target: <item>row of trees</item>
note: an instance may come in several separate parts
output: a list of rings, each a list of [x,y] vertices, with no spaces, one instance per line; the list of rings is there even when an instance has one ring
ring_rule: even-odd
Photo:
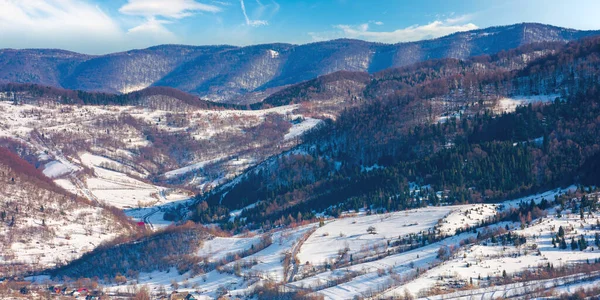
[[[17,83],[8,83],[0,85],[0,91],[9,93],[13,95],[15,100],[24,97],[34,99],[52,99],[59,103],[70,104],[95,105],[137,105],[148,106],[162,105],[162,108],[169,108],[175,110],[179,110],[178,105],[188,105],[195,108],[220,110],[228,108],[231,109],[247,109],[247,107],[230,104],[226,104],[202,100],[196,96],[168,87],[151,87],[138,91],[126,94],[115,94],[99,92],[92,92],[77,90],[68,90],[54,87],[35,84]],[[153,96],[163,96],[160,100],[164,103],[151,103]],[[175,100],[168,106],[164,101]]]

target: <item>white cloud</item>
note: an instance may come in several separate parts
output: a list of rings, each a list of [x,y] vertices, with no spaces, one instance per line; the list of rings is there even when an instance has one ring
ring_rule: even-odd
[[[51,47],[72,49],[74,41],[81,46],[80,51],[94,52],[103,47],[108,42],[117,42],[122,36],[122,31],[116,22],[96,6],[85,2],[74,0],[0,0],[0,47],[31,48],[46,48]]]
[[[445,19],[444,22],[447,24],[453,25],[454,24],[459,24],[468,22],[472,20],[473,16],[472,14],[467,14],[465,15],[455,16],[451,16]]]
[[[190,16],[198,12],[207,12],[216,13],[221,11],[221,8],[215,5],[205,4],[197,2],[193,0],[129,0],[128,3],[121,7],[118,11],[124,14],[151,17],[160,16],[170,18],[179,19]]]
[[[163,26],[163,24],[168,24],[172,22],[164,20],[158,20],[154,17],[150,17],[143,23],[139,25],[128,30],[127,34],[130,36],[133,36],[138,39],[142,39],[149,42],[154,43],[174,43],[178,41],[177,37],[173,33]]]
[[[319,41],[340,38],[347,38],[362,39],[377,42],[390,43],[407,42],[435,38],[447,35],[452,33],[477,29],[477,25],[470,23],[461,23],[462,19],[456,18],[442,21],[435,21],[425,25],[415,25],[392,31],[371,31],[369,23],[380,25],[384,23],[376,22],[370,22],[357,25],[334,25],[334,31],[316,33],[312,32],[308,34],[316,41]]]
[[[119,8],[119,12],[126,15],[145,17],[145,21],[141,24],[129,29],[127,33],[128,36],[137,36],[138,39],[142,39],[147,42],[164,43],[172,43],[178,41],[178,38],[168,29],[163,25],[173,23],[163,19],[166,18],[172,20],[186,18],[202,12],[217,13],[223,11],[219,5],[226,5],[226,2],[217,1],[213,1],[212,4],[206,4],[191,0],[128,0],[128,3]]]
[[[160,19],[147,10],[148,16],[132,17],[129,22],[138,22],[127,30],[123,25],[96,6],[88,1],[76,0],[0,0],[0,48],[57,48],[92,54],[100,54],[137,48],[142,48],[158,44],[171,43],[178,43],[183,42],[165,26],[173,21]],[[163,12],[159,16],[171,16],[173,20],[189,12],[185,10],[176,11],[171,10]]]
[[[265,20],[251,20],[248,16],[244,2],[244,0],[240,0],[241,8],[242,11],[245,19],[246,25],[250,26],[255,27],[261,26],[268,25],[268,22]],[[262,7],[263,7],[262,3],[259,2],[261,1],[257,1],[257,4]],[[277,8],[278,10],[278,5]]]

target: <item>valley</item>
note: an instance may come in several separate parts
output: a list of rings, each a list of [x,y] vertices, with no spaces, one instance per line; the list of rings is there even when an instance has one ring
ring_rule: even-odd
[[[225,182],[276,151],[294,145],[297,136],[317,125],[319,120],[293,113],[299,105],[293,105],[258,111],[211,110],[187,112],[152,110],[130,106],[80,106],[53,104],[45,105],[24,104],[16,106],[7,101],[1,101],[0,108],[3,117],[0,137],[7,143],[23,143],[28,152],[39,155],[35,160],[46,176],[54,179],[57,184],[75,194],[120,208],[145,207],[193,197],[192,191],[206,190]],[[188,146],[180,150],[169,145],[168,139],[182,139],[188,139]],[[255,139],[249,140],[242,134],[252,130],[256,131]],[[282,126],[263,131],[261,126],[274,126],[278,121]]]
[[[91,55],[48,49],[1,49],[0,58],[0,298],[185,299],[583,299],[600,295],[600,126],[600,39],[597,31],[580,31],[531,22],[455,33],[430,40],[390,44],[344,39],[298,45],[277,43],[248,46],[200,46],[166,45],[103,55]]]
[[[175,267],[162,271],[141,272],[125,284],[121,283],[105,285],[105,290],[115,294],[131,291],[134,286],[147,285],[153,293],[189,292],[202,297],[245,297],[268,292],[263,290],[268,283],[283,282],[285,290],[328,299],[411,297],[436,299],[436,294],[467,295],[480,293],[487,298],[521,293],[522,289],[541,295],[556,295],[581,288],[591,288],[597,275],[600,250],[594,240],[600,232],[599,215],[590,213],[581,218],[576,211],[582,192],[571,186],[504,202],[497,205],[481,204],[454,206],[427,207],[393,213],[375,214],[366,211],[350,212],[340,218],[283,229],[225,237],[211,236],[195,245],[189,253],[199,259],[207,269],[213,264],[217,265],[215,270],[181,272]],[[585,249],[568,247],[564,249],[553,243],[560,227],[565,229],[565,239],[584,237],[589,243]],[[532,203],[535,210],[548,204],[547,213],[511,222],[511,217],[494,219],[508,212],[522,215]],[[575,206],[562,210],[561,201]],[[42,276],[34,278],[41,283],[48,279]],[[518,283],[523,280],[529,283],[526,287]],[[558,276],[552,280],[546,280],[547,276]],[[62,272],[73,275],[68,268]]]

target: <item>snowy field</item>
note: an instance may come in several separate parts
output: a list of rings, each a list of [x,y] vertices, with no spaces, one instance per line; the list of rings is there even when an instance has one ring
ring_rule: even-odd
[[[289,131],[284,137],[285,140],[289,140],[300,136],[305,132],[313,128],[322,122],[321,120],[307,117],[302,122],[295,124],[291,127]]]
[[[461,206],[455,209],[447,216],[443,220],[439,229],[442,234],[450,235],[454,235],[458,228],[474,227],[488,220],[497,214],[497,205],[493,204],[470,204]]]
[[[297,244],[300,238],[311,229],[314,225],[267,233],[273,242],[267,247],[251,255],[243,257],[225,265],[223,269],[234,269],[236,264],[250,264],[251,268],[242,268],[239,274],[224,272],[216,270],[197,276],[193,276],[189,273],[179,274],[174,269],[167,272],[160,272],[142,273],[137,281],[124,285],[107,286],[107,290],[113,292],[130,290],[133,285],[147,285],[152,291],[157,291],[162,287],[166,287],[167,291],[171,291],[174,282],[180,287],[178,291],[200,292],[200,294],[208,299],[213,299],[218,290],[225,289],[231,295],[243,296],[250,293],[257,280],[269,280],[282,281],[284,276],[284,267],[282,263],[286,253]],[[215,237],[204,242],[196,254],[201,257],[210,257],[210,259],[221,259],[230,254],[240,253],[242,251],[250,249],[253,245],[257,246],[262,237],[260,234],[252,237],[238,236],[226,238]],[[248,280],[243,277],[255,279]]]
[[[452,207],[430,207],[419,209],[392,213],[381,215],[376,215],[353,217],[348,217],[331,221],[318,229],[304,244],[300,250],[298,257],[301,263],[322,264],[337,257],[339,250],[349,247],[351,254],[379,244],[387,244],[388,240],[411,234],[415,234],[432,229],[438,221],[451,211]],[[372,226],[376,229],[375,234],[368,233],[367,229]]]
[[[90,177],[85,180],[85,187],[91,194],[94,199],[119,208],[127,208],[153,206],[189,198],[191,194],[180,192],[170,192],[167,198],[166,188],[144,182],[134,178],[128,175],[124,172],[116,172],[102,167],[103,164],[111,163],[114,165],[126,168],[125,166],[109,159],[87,153],[80,155],[81,162],[85,166],[92,169],[94,176]],[[130,172],[135,174],[135,170]]]
[[[593,287],[600,275],[593,278],[589,275],[565,276],[559,280],[536,280],[530,282],[488,286],[490,279],[497,280],[507,274],[511,277],[525,270],[534,271],[549,264],[556,266],[570,266],[600,260],[600,249],[592,244],[596,233],[600,228],[593,228],[600,218],[598,213],[587,214],[583,220],[579,214],[564,209],[559,217],[554,208],[547,209],[547,214],[526,224],[504,221],[481,227],[481,223],[489,221],[498,213],[531,201],[538,203],[575,190],[572,186],[495,204],[475,204],[421,208],[385,214],[345,213],[342,218],[325,220],[322,226],[316,223],[298,227],[267,232],[255,231],[233,236],[214,236],[202,242],[193,254],[207,262],[219,264],[217,268],[205,274],[193,275],[189,272],[180,275],[175,271],[142,273],[124,285],[109,284],[107,291],[128,291],[135,286],[146,285],[155,293],[163,289],[169,294],[172,290],[193,292],[208,300],[224,294],[234,297],[248,298],[258,286],[266,282],[284,283],[287,291],[309,291],[326,299],[352,299],[358,297],[378,299],[409,295],[429,299],[446,299],[436,294],[447,294],[447,299],[469,299],[474,295],[479,299],[491,299],[507,296],[517,296],[534,288],[551,290],[557,292],[571,292],[581,287]],[[557,233],[559,227],[564,227],[566,240],[584,235],[591,245],[585,250],[555,248],[551,240]],[[506,244],[486,238],[477,242],[477,236],[493,231],[525,237],[526,241],[523,245]],[[141,219],[153,212],[153,208],[129,209],[127,214]],[[418,238],[434,232],[440,237],[430,242],[419,242]],[[393,242],[409,238],[417,240],[408,247]],[[478,228],[455,235],[457,228]],[[233,211],[232,217],[238,216],[239,211]],[[449,256],[441,258],[441,250]]]

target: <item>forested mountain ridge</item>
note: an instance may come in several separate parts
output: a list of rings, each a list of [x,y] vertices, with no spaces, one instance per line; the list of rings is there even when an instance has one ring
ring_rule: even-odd
[[[555,296],[572,284],[589,287],[578,295],[597,295],[600,264],[599,166],[600,152],[600,37],[579,37],[591,34],[536,24],[521,24],[456,34],[431,41],[393,45],[344,40],[297,46],[282,44],[236,47],[161,46],[104,56],[87,56],[61,51],[40,50],[22,66],[35,72],[22,77],[45,82],[0,82],[0,247],[5,264],[0,264],[0,273],[17,279],[0,282],[0,296],[51,297],[58,293],[144,299],[173,297],[271,299],[325,298],[337,299],[437,297],[474,295]],[[396,50],[409,45],[411,55],[401,56]],[[210,102],[229,98],[230,103]]]
[[[440,85],[445,88],[451,86],[444,81],[450,81],[460,77],[466,77],[461,81],[473,81],[480,76],[499,76],[510,71],[521,70],[527,66],[529,62],[563,49],[565,45],[559,42],[544,42],[530,44],[494,54],[477,56],[462,60],[451,58],[436,59],[396,68],[392,68],[375,73],[341,71],[325,75],[294,85],[282,89],[272,94],[260,103],[251,104],[251,108],[263,108],[291,104],[302,104],[306,107],[318,107],[320,112],[327,112],[336,117],[344,109],[362,105],[366,101],[383,100],[409,94],[424,97],[433,93],[445,93],[439,90]],[[477,97],[479,87],[475,87],[472,83],[466,83],[463,91],[466,97]],[[438,107],[436,113],[440,114],[446,112],[447,107],[442,108]]]
[[[141,90],[123,94],[119,94],[100,92],[90,92],[78,90],[71,90],[36,84],[16,83],[5,83],[0,85],[0,93],[3,93],[3,100],[9,99],[13,101],[15,105],[21,103],[27,103],[39,105],[43,103],[52,103],[70,105],[88,105],[97,106],[104,105],[127,106],[127,105],[172,111],[184,111],[191,108],[198,109],[246,109],[249,107],[232,104],[221,103],[203,100],[196,96],[170,87],[149,87]]]
[[[504,68],[499,66],[523,58],[522,49],[489,57],[477,57],[464,61],[440,60],[415,66],[415,78],[427,78],[402,84],[403,78],[410,78],[404,69],[384,71],[369,85],[379,86],[365,95],[372,95],[365,105],[345,110],[336,121],[327,123],[306,136],[303,145],[287,154],[274,158],[213,193],[198,197],[199,203],[208,202],[194,209],[196,219],[211,222],[215,212],[257,204],[245,210],[233,226],[256,222],[263,224],[287,224],[293,218],[309,219],[322,210],[334,215],[340,211],[365,207],[376,209],[393,210],[443,202],[455,203],[492,201],[562,184],[570,184],[579,180],[592,181],[587,161],[596,161],[600,143],[598,136],[600,53],[600,38],[590,38],[561,47],[550,46],[546,53],[516,68]],[[507,101],[544,96],[546,104],[532,102],[520,108],[500,110]],[[412,182],[431,186],[431,190],[422,192],[418,197],[409,191]],[[388,85],[393,92],[381,92]]]
[[[417,62],[448,57],[462,59],[472,56],[495,53],[535,42],[565,42],[600,33],[596,31],[580,31],[533,23],[523,23],[514,25],[489,28],[457,33],[437,39],[397,44],[383,44],[352,40],[337,40],[300,45],[280,44],[267,44],[243,47],[225,46],[193,46],[167,45],[97,56],[93,56],[58,50],[32,49],[18,50],[8,49],[0,50],[0,82],[34,83],[78,90],[123,93],[140,90],[149,86],[170,86],[206,99],[220,102],[247,103],[258,102],[284,86],[308,80],[337,71],[357,71],[373,73],[389,68],[409,65]]]

